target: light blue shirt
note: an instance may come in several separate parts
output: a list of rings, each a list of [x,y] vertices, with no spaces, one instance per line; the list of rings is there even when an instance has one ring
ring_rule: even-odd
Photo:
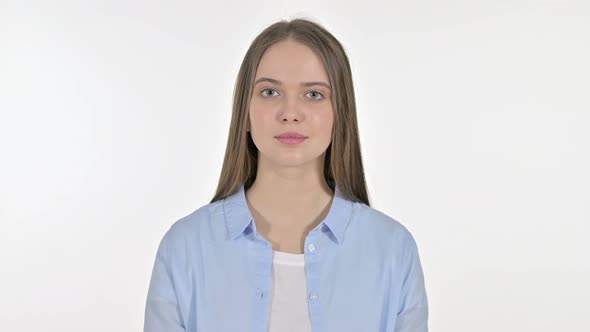
[[[145,310],[144,332],[172,332],[176,331],[199,332],[266,332],[270,311],[271,274],[273,249],[269,241],[258,233],[247,203],[243,184],[238,192],[225,198],[203,206],[172,224],[163,237],[158,247],[150,281]],[[416,243],[412,235],[402,224],[366,204],[346,200],[336,185],[331,207],[325,219],[305,237],[304,254],[309,316],[313,332],[427,332],[428,308],[423,274]]]

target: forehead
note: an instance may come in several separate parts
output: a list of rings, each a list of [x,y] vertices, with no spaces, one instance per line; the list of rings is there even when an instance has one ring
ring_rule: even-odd
[[[275,44],[269,47],[264,53],[257,68],[256,77],[271,77],[286,82],[292,82],[297,83],[301,81],[321,80],[328,81],[328,76],[322,61],[308,46],[292,40],[287,40]]]

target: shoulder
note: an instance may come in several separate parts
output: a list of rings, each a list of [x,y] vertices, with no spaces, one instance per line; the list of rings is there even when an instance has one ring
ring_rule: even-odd
[[[202,238],[203,233],[208,233],[211,229],[212,225],[211,221],[214,216],[222,212],[222,200],[214,202],[199,207],[188,214],[178,219],[171,224],[165,232],[160,242],[160,250],[167,252],[174,251],[178,249],[186,248],[187,245],[195,244],[195,242]]]
[[[407,264],[411,257],[417,254],[417,245],[414,237],[411,231],[403,222],[392,216],[387,214],[380,210],[362,203],[355,203],[353,211],[352,222],[355,232],[362,234],[361,239],[368,239],[372,242],[371,246],[381,248],[380,251],[388,256],[394,263],[394,265]]]
[[[354,204],[353,213],[353,219],[357,223],[359,228],[365,229],[379,237],[395,243],[407,244],[408,241],[413,241],[413,237],[411,231],[400,221],[376,208],[358,202]]]
[[[399,274],[406,275],[411,272],[416,272],[420,267],[420,262],[417,243],[411,231],[403,223],[379,210],[361,203],[356,207],[358,229],[364,229],[369,231],[368,236],[376,242],[380,242],[382,247],[386,248],[387,255],[391,261],[391,266],[392,270]]]

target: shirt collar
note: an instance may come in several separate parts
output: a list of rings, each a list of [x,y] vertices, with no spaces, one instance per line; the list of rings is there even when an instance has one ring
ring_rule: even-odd
[[[227,229],[230,239],[234,240],[241,234],[249,228],[256,233],[256,227],[252,216],[247,204],[244,187],[242,183],[238,191],[223,199],[223,208],[225,216],[225,220]],[[322,227],[324,224],[334,236],[334,240],[339,244],[343,241],[345,230],[350,220],[352,210],[353,202],[345,198],[342,194],[337,185],[335,185],[335,191],[330,209],[325,219],[315,228]]]

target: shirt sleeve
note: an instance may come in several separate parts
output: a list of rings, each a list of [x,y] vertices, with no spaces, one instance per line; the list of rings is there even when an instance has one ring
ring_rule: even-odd
[[[164,331],[177,332],[184,332],[185,328],[179,306],[174,283],[174,279],[171,273],[169,262],[167,259],[168,255],[167,241],[168,241],[170,234],[169,230],[161,241],[157,251],[149,285],[145,309],[144,328],[144,332],[160,332]]]
[[[400,295],[400,304],[394,332],[428,332],[428,305],[423,272],[416,243],[410,233],[405,246],[404,263],[404,269],[402,287]]]

